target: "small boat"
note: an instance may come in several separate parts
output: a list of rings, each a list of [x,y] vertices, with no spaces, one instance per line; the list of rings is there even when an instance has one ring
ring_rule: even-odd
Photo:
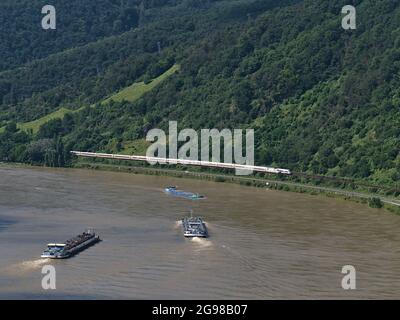
[[[187,199],[192,200],[200,200],[205,199],[205,196],[194,193],[178,190],[176,186],[169,186],[165,188],[165,191],[168,195],[169,194]]]
[[[66,241],[65,243],[49,243],[46,250],[42,253],[41,258],[59,259],[63,259],[68,258],[74,255],[92,245],[93,245],[101,240],[99,236],[91,229],[87,229],[86,231],[79,235]]]
[[[207,228],[202,218],[198,217],[193,217],[192,212],[191,210],[191,215],[190,217],[186,217],[182,219],[182,225],[185,238],[186,237],[192,237],[190,238],[197,237],[206,238],[209,236]]]

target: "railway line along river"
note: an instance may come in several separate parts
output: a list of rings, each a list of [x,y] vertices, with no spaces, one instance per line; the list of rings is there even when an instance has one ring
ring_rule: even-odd
[[[0,299],[26,298],[31,299],[106,299],[229,299],[362,298],[398,298],[400,290],[400,216],[347,201],[315,196],[194,180],[85,170],[0,167]],[[40,255],[48,242],[61,242],[85,230],[88,226],[94,228],[104,241],[67,260],[55,260],[40,259]],[[179,222],[191,208],[207,222],[210,235],[209,239],[184,239]],[[207,200],[193,201],[169,196],[162,191],[166,185],[177,185],[182,189],[205,194]],[[353,265],[356,269],[357,290],[344,290],[341,285],[344,276],[341,272],[344,265]],[[56,271],[56,290],[42,290],[42,266],[52,264]]]

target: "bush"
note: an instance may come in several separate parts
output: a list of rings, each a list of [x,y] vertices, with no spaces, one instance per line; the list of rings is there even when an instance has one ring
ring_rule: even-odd
[[[373,198],[369,199],[368,203],[371,208],[382,208],[383,206],[383,204],[380,198]]]

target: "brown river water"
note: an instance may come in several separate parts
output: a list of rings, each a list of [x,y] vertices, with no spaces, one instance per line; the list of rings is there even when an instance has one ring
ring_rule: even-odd
[[[83,170],[59,170],[0,167],[0,299],[236,299],[265,299],[400,298],[400,217],[382,210],[371,209],[364,205],[330,198],[194,180]],[[48,242],[62,242],[88,228],[93,227],[105,240],[69,259],[55,261],[40,259],[40,255]],[[184,239],[179,221],[191,209],[207,221],[210,239]],[[169,196],[162,191],[166,185],[177,185],[182,189],[207,195],[207,200],[193,201]],[[356,269],[356,290],[343,290],[341,285],[343,265],[353,265]],[[56,270],[56,290],[42,290],[42,266],[52,264]]]

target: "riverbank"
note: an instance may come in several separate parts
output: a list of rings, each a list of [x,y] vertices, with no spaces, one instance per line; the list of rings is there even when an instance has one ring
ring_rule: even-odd
[[[358,192],[328,187],[309,185],[287,181],[282,181],[257,177],[237,176],[230,174],[215,173],[173,169],[159,168],[144,166],[132,166],[117,164],[111,164],[88,162],[78,162],[73,167],[78,168],[96,170],[117,171],[137,174],[141,174],[165,176],[170,176],[180,178],[195,179],[218,182],[219,183],[233,183],[251,187],[272,189],[282,191],[309,194],[315,196],[323,195],[332,198],[343,199],[367,205],[376,208],[383,208],[400,216],[400,200],[392,198],[384,197],[378,194]]]
[[[146,166],[137,166],[84,161],[79,161],[74,163],[72,168],[81,169],[112,171],[123,172],[137,174],[164,176],[169,176],[177,178],[195,179],[199,180],[212,181],[220,183],[232,183],[252,187],[308,194],[315,196],[324,196],[332,198],[337,198],[364,204],[374,208],[382,208],[400,216],[400,200],[395,198],[385,197],[379,194],[346,190],[332,187],[310,185],[296,182],[245,176],[238,176],[230,174],[206,172],[161,168]],[[15,163],[4,163],[0,162],[0,166],[23,168],[36,167],[27,164]]]

